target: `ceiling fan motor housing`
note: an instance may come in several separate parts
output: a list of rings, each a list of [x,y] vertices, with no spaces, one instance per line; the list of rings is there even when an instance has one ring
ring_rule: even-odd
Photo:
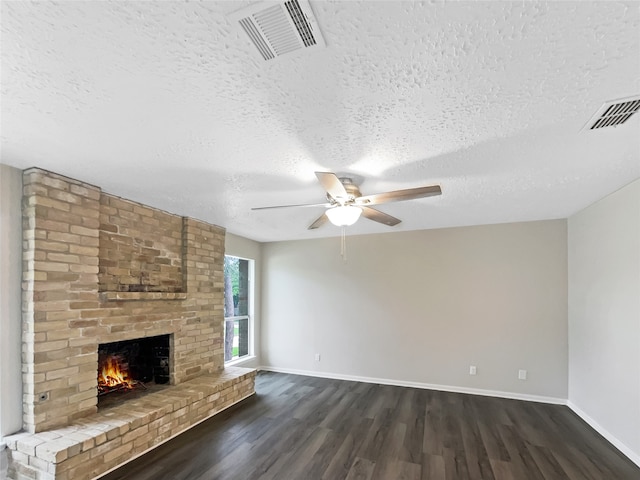
[[[340,199],[334,198],[328,192],[326,196],[328,200],[333,204],[353,204],[354,200],[362,196],[362,195],[357,185],[354,184],[351,178],[347,177],[338,177],[341,183],[348,194],[348,198],[344,202],[340,202]]]

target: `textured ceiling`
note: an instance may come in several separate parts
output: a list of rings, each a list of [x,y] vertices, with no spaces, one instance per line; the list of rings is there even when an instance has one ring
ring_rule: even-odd
[[[328,47],[305,55],[263,62],[242,31],[226,15],[251,2],[2,2],[1,162],[21,168],[38,166],[101,186],[105,191],[226,227],[231,232],[262,241],[339,235],[339,228],[329,225],[311,232],[305,229],[323,210],[314,208],[250,211],[255,206],[323,201],[324,194],[313,174],[316,170],[352,173],[364,194],[439,183],[444,195],[379,207],[404,221],[392,228],[363,219],[348,230],[354,234],[567,217],[640,176],[639,117],[620,127],[581,133],[580,129],[604,102],[640,93],[640,2],[329,2],[310,0]]]

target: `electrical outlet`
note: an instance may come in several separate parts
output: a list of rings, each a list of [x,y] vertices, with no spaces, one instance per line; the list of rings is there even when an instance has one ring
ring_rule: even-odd
[[[315,356],[315,361],[318,361],[318,363],[321,359],[321,357],[319,353],[316,353]]]
[[[476,375],[477,371],[476,366],[472,365],[469,368],[469,375]]]
[[[527,370],[521,369],[518,372],[518,379],[521,380],[526,380],[527,378]]]

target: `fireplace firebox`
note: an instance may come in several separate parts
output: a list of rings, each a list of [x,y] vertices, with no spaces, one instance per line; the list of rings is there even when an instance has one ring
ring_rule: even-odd
[[[98,407],[105,407],[132,398],[136,398],[147,392],[158,390],[160,385],[168,385],[170,381],[170,335],[159,335],[161,336],[148,337],[110,343],[100,344],[98,348]]]

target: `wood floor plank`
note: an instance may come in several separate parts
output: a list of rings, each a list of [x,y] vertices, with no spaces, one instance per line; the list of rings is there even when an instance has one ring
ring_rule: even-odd
[[[467,467],[472,478],[481,478],[489,480],[494,480],[494,476],[485,445],[483,441],[477,421],[481,416],[481,412],[476,409],[472,397],[463,398],[463,421],[460,422],[460,427],[465,454],[467,461]]]
[[[478,426],[484,447],[490,460],[496,460],[504,462],[510,462],[510,456],[498,431],[495,424],[486,424],[484,419],[480,419]]]
[[[306,442],[301,442],[299,446],[292,451],[290,458],[285,456],[281,456],[276,464],[271,470],[271,475],[263,476],[264,480],[284,478],[304,478],[307,472],[308,466],[316,452],[320,449],[330,431],[324,428],[320,427],[313,430],[308,438]]]
[[[500,431],[503,441],[509,453],[511,460],[511,468],[518,478],[525,478],[533,480],[545,480],[530,452],[527,447],[526,439],[519,436],[520,432],[515,425],[501,427]]]
[[[397,480],[421,480],[421,473],[422,469],[421,465],[409,462],[401,461],[396,463],[397,471],[397,476],[393,477]]]
[[[193,478],[196,480],[209,480],[213,478],[223,478],[228,477],[234,474],[236,465],[242,462],[243,458],[250,454],[251,445],[247,443],[243,443],[223,457],[222,456],[221,460],[207,469],[198,476]]]
[[[322,443],[310,459],[306,463],[304,469],[305,477],[320,479],[323,475],[332,459],[336,456],[344,439],[343,436],[333,431],[329,430],[326,435]]]
[[[528,448],[537,466],[545,479],[558,479],[569,478],[561,466],[548,448],[533,445]]]
[[[404,461],[410,463],[420,464],[422,459],[422,451],[424,432],[424,417],[414,414],[414,418],[410,422],[406,424],[406,432],[403,447],[400,453],[400,458]]]
[[[384,480],[392,478],[397,478],[399,467],[399,455],[403,446],[406,429],[406,425],[402,423],[394,423],[384,440],[384,449],[375,456],[375,460],[376,466],[374,470],[372,478],[379,480]]]
[[[325,480],[329,480],[345,478],[355,458],[356,454],[363,442],[367,432],[369,431],[373,423],[372,418],[361,418],[360,422],[352,432],[347,433],[342,443],[332,459],[327,458],[327,468],[325,469],[321,478]],[[309,478],[320,478],[316,475]]]
[[[445,465],[444,458],[439,455],[424,454],[423,456],[421,474],[421,480],[439,480],[445,478]]]
[[[375,466],[375,462],[365,459],[357,457],[354,461],[345,480],[371,480]]]
[[[518,480],[514,474],[512,470],[511,465],[508,461],[504,461],[495,459],[491,459],[490,462],[492,466],[492,470],[494,474],[495,480]]]
[[[424,414],[425,416],[423,442],[422,450],[424,454],[434,455],[439,456],[443,456],[443,443],[442,436],[443,430],[442,426],[443,416],[442,405],[436,396],[437,392],[431,392],[426,404]]]
[[[640,469],[566,407],[512,400],[264,372],[259,372],[256,381],[256,395],[219,414],[104,477],[103,480],[372,480],[465,480],[561,480],[640,480]]]
[[[361,446],[358,453],[358,457],[365,458],[374,461],[378,458],[381,452],[385,446],[384,441],[388,434],[388,433],[392,426],[390,410],[386,408],[374,417],[372,425]]]
[[[450,480],[467,479],[471,478],[468,471],[466,458],[462,456],[457,456],[449,454],[445,454],[444,458],[445,470],[445,480]]]

